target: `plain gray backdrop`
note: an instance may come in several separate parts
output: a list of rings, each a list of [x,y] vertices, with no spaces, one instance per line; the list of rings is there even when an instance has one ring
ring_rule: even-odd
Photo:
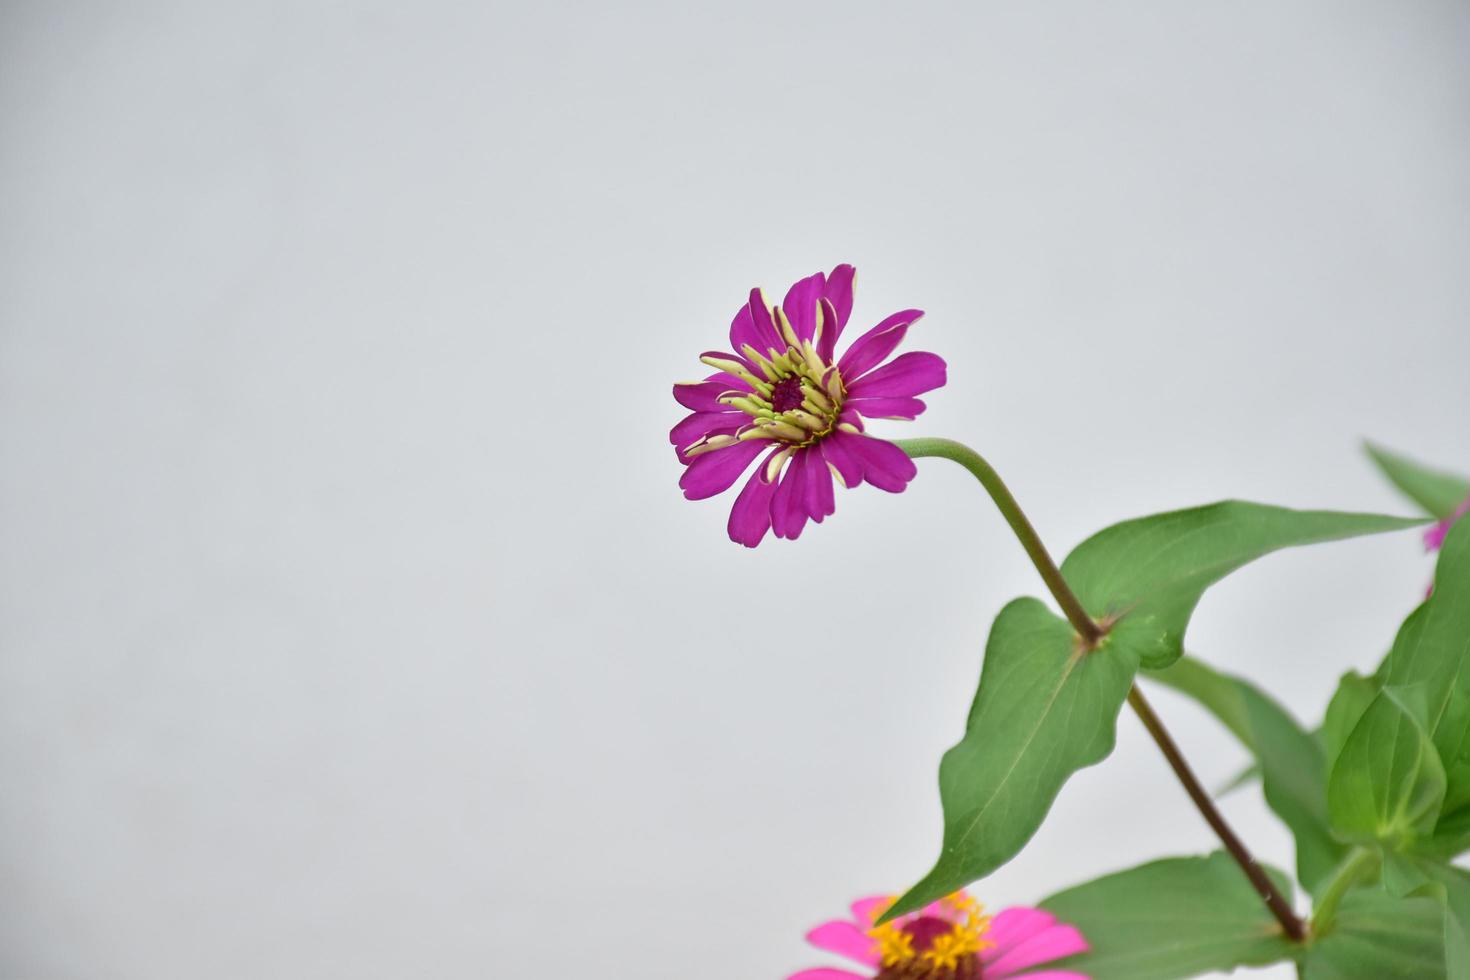
[[[1451,468],[1470,469],[1470,10],[1462,0],[893,4],[121,3],[5,0],[0,16],[0,970],[3,980],[145,980],[565,976],[644,980],[773,980],[821,961],[800,935],[859,894],[904,888],[938,852],[937,760],[961,732],[991,616],[1041,584],[993,510],[958,466],[928,459],[907,493],[841,492],[836,515],[801,538],[746,551],[725,539],[728,500],[685,503],[666,431],[680,417],[669,384],[696,375],[745,295],[848,260],[860,267],[855,329],[907,305],[928,311],[909,344],[947,357],[951,380],[917,424],[882,423],[879,433],[948,435],[976,444],[999,466],[1056,552],[1116,519],[1223,498],[1411,513],[1359,453],[1365,435]],[[1402,534],[1271,556],[1210,592],[1189,639],[1201,657],[1270,685],[1305,723],[1314,723],[1341,670],[1375,663],[1431,572],[1416,535]],[[1073,779],[1029,849],[975,890],[993,907],[1033,901],[1094,874],[1215,844],[1132,717],[1123,716],[1115,757]],[[1244,761],[1227,734],[1191,705],[1162,691],[1154,699],[1207,781],[1218,785]],[[1228,797],[1225,810],[1265,859],[1289,866],[1290,842],[1251,790]]]

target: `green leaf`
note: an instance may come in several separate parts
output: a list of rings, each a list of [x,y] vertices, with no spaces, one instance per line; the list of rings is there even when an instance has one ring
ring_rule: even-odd
[[[1137,654],[1145,667],[1164,667],[1181,656],[1184,632],[1193,611],[1206,588],[1247,563],[1279,549],[1407,528],[1422,524],[1424,520],[1324,511],[1301,511],[1236,501],[1228,502],[1130,520],[1105,529],[1079,545],[1061,566],[1064,576],[1093,617],[1112,626],[1106,644],[1124,647]]]
[[[1444,915],[1441,904],[1430,897],[1395,898],[1380,890],[1358,890],[1345,896],[1338,910],[1333,929],[1315,942],[1305,958],[1304,980],[1445,980]]]
[[[1365,443],[1366,451],[1381,470],[1404,494],[1424,508],[1426,512],[1441,520],[1449,518],[1463,501],[1470,497],[1470,479],[1432,469],[1401,455],[1371,443]]]
[[[1416,850],[1420,854],[1447,860],[1470,849],[1470,808],[1462,808],[1451,814],[1442,815],[1436,827],[1434,836],[1430,841],[1422,843]]]
[[[1090,951],[1052,965],[1051,969],[1076,971],[1096,980],[1173,980],[1211,971],[1228,971],[1238,966],[1259,966],[1290,959],[1298,949],[1282,935],[1281,929],[1238,866],[1222,851],[1206,857],[1160,860],[1079,885],[1045,900],[1040,907],[1078,928],[1091,946]],[[1284,893],[1290,895],[1290,882],[1278,872],[1271,872]]]
[[[1375,677],[1363,677],[1352,670],[1340,677],[1339,687],[1329,705],[1323,725],[1311,734],[1321,747],[1327,772],[1331,769],[1349,733],[1379,690],[1379,680]],[[1222,797],[1260,778],[1260,765],[1253,763],[1225,783],[1216,793],[1216,797]]]
[[[886,913],[889,918],[912,911],[988,874],[1012,858],[1038,829],[1062,785],[1073,772],[1103,760],[1113,747],[1117,715],[1143,657],[1160,666],[1178,657],[1178,646],[1191,612],[1207,586],[1254,558],[1283,547],[1409,527],[1423,521],[1370,515],[1295,511],[1238,501],[1132,520],[1104,530],[1079,546],[1061,568],[1091,612],[1110,625],[1110,635],[1091,653],[1081,648],[1071,627],[1035,599],[1018,599],[1000,612],[989,639],[980,684],[964,738],[946,754],[940,768],[940,788],[945,817],[944,844],[935,868]]]
[[[1340,754],[1350,734],[1379,692],[1380,686],[1376,679],[1363,677],[1351,670],[1340,678],[1338,688],[1328,706],[1320,735],[1324,755],[1329,770]]]
[[[1432,833],[1445,797],[1445,773],[1438,756],[1404,690],[1388,686],[1378,694],[1352,730],[1332,770],[1328,785],[1328,808],[1333,829],[1346,841],[1382,843],[1399,850]]]
[[[1445,913],[1445,955],[1447,980],[1470,980],[1470,932],[1467,932],[1467,920],[1463,911],[1447,905]]]
[[[1146,675],[1194,698],[1218,718],[1256,758],[1262,775],[1264,795],[1270,808],[1290,827],[1296,842],[1298,878],[1311,891],[1333,871],[1346,849],[1333,838],[1329,829],[1326,800],[1327,768],[1319,742],[1307,732],[1278,704],[1245,680],[1223,674],[1186,655],[1164,670]]]
[[[1383,888],[1392,896],[1420,895],[1429,896],[1443,905],[1443,937],[1447,980],[1470,980],[1470,877],[1464,870],[1420,857],[1390,853],[1384,854],[1383,873]]]
[[[1428,733],[1440,756],[1448,781],[1445,803],[1447,823],[1456,823],[1456,814],[1470,807],[1470,520],[1459,521],[1449,532],[1438,560],[1434,590],[1430,597],[1405,621],[1380,672],[1384,684],[1420,688],[1428,699]]]
[[[1444,934],[1447,980],[1470,980],[1470,875],[1458,868],[1442,865],[1432,868],[1431,875],[1443,886],[1445,903]]]
[[[987,874],[1014,856],[1037,830],[1064,782],[1075,771],[1103,760],[1113,749],[1117,716],[1131,686],[1138,660],[1120,649],[1103,656],[1083,652],[1070,625],[1032,597],[1010,602],[999,614],[989,638],[980,684],[963,739],[946,753],[940,767],[940,787],[945,817],[943,852],[933,870],[888,912],[892,918],[953,892]]]
[[[1381,883],[1384,890],[1394,897],[1405,897],[1425,891],[1425,886],[1431,883],[1432,879],[1425,869],[1425,864],[1415,857],[1394,851],[1381,851]]]

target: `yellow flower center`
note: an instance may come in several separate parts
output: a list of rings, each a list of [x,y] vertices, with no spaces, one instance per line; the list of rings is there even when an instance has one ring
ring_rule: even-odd
[[[995,944],[986,937],[992,920],[976,900],[964,892],[958,892],[942,901],[938,909],[871,927],[866,933],[877,943],[875,951],[881,959],[882,969],[875,980],[981,980],[980,953]],[[892,901],[875,912],[875,922]]]

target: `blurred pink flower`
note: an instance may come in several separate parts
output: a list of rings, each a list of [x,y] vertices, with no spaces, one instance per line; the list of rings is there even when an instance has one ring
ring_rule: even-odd
[[[946,363],[933,353],[911,352],[887,361],[922,312],[908,309],[887,317],[836,356],[835,345],[850,316],[855,269],[843,263],[827,275],[818,273],[793,284],[780,305],[772,307],[758,288],[734,316],[729,335],[732,352],[706,352],[700,360],[717,371],[702,381],[674,385],[674,398],[692,412],[669,433],[679,460],[687,467],[679,483],[688,499],[706,499],[728,490],[762,453],[767,453],[734,501],[728,524],[730,539],[754,548],[770,529],[781,538],[796,539],[809,519],[819,523],[835,510],[833,476],[848,488],[866,482],[888,492],[901,492],[916,473],[916,466],[898,446],[865,434],[863,418],[913,419],[926,408],[917,396],[945,384]]]
[[[1441,521],[1426,531],[1424,535],[1424,539],[1427,550],[1432,551],[1438,550],[1442,547],[1447,534],[1453,524],[1470,511],[1470,498],[1461,503],[1451,517]]]
[[[863,966],[861,971],[818,967],[793,974],[788,980],[1026,980],[1090,980],[1085,974],[1062,970],[1030,970],[1090,949],[1078,929],[1057,922],[1054,916],[1042,910],[1020,907],[1009,908],[992,917],[983,913],[983,907],[963,890],[918,912],[878,926],[877,921],[895,899],[891,897],[875,897],[859,900],[851,906],[852,918],[829,921],[808,932],[806,939],[817,948],[847,957]]]

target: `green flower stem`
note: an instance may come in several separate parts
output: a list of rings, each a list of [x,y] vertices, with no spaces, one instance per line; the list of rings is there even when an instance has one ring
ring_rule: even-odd
[[[970,471],[987,491],[1018,539],[1071,624],[1088,649],[1094,648],[1104,635],[1104,631],[1089,615],[1062,576],[1060,571],[1013,495],[992,466],[975,451],[956,441],[939,438],[895,439],[895,444],[912,458],[941,457],[958,463]]]
[[[1090,616],[1064,578],[1034,528],[997,472],[979,453],[956,441],[940,438],[894,439],[895,444],[912,458],[939,457],[955,461],[970,471],[987,491],[1016,536],[1088,652],[1095,650],[1107,631]],[[1265,873],[1227,822],[1191,769],[1174,740],[1135,684],[1127,699],[1200,812],[1244,872],[1290,939],[1301,943],[1306,937],[1306,928],[1269,876]]]
[[[1354,848],[1341,862],[1324,888],[1321,899],[1315,903],[1311,922],[1314,933],[1321,934],[1331,929],[1338,905],[1343,897],[1354,884],[1377,871],[1381,858],[1375,850],[1360,846]]]

